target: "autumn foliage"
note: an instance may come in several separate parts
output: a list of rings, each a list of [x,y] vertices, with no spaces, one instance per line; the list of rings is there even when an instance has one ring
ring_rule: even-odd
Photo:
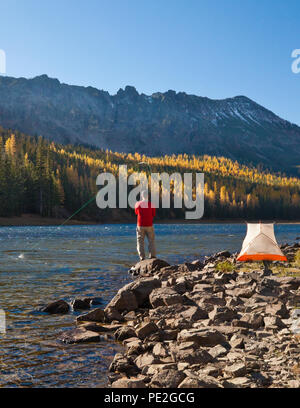
[[[259,170],[258,168],[242,165],[225,157],[176,155],[156,157],[147,157],[137,153],[133,154],[119,153],[71,145],[59,145],[39,137],[31,137],[18,132],[12,132],[0,128],[0,216],[10,216],[25,213],[36,213],[46,216],[68,215],[77,209],[97,193],[96,179],[98,174],[105,171],[117,175],[119,165],[127,164],[129,176],[133,171],[158,172],[174,173],[203,172],[205,176],[205,218],[209,219],[230,218],[259,219],[299,219],[300,189],[300,179]],[[84,215],[96,220],[101,216],[101,211],[93,204],[85,209]],[[183,212],[179,210],[167,211],[161,210],[159,217],[183,217]],[[145,161],[148,165],[138,165]]]

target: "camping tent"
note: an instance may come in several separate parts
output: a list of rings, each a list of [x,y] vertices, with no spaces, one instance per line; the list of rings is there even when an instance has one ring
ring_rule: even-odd
[[[266,224],[260,223],[256,224],[252,223],[247,223],[247,233],[245,238],[243,242],[242,249],[238,257],[237,256],[237,261],[287,261],[287,259],[282,252],[279,247],[276,240],[274,233],[274,224]]]

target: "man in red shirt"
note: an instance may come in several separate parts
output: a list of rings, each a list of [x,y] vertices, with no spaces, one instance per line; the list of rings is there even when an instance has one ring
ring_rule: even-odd
[[[148,191],[143,191],[141,195],[143,199],[135,204],[135,213],[137,216],[137,250],[141,261],[145,259],[145,249],[144,244],[145,236],[147,236],[149,245],[149,258],[156,258],[155,237],[153,223],[153,219],[156,213],[156,210],[152,203],[147,200]]]

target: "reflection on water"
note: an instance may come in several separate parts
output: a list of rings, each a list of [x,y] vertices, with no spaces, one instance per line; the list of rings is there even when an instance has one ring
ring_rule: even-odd
[[[60,316],[44,314],[38,311],[40,307],[52,300],[62,298],[68,301],[76,297],[101,297],[105,305],[122,285],[130,281],[126,270],[137,261],[135,246],[135,225],[102,225],[100,226],[27,227],[0,227],[0,307],[6,311],[7,327],[6,335],[0,333],[0,386],[21,387],[86,387],[105,386],[107,368],[113,356],[120,348],[116,343],[102,342],[97,344],[65,345],[56,341],[57,334],[74,326],[75,312]],[[205,225],[184,225],[156,225],[158,255],[170,263],[176,263],[197,258],[224,249],[238,251],[247,227],[241,224]],[[279,242],[292,242],[300,233],[299,225],[277,225],[275,230]]]

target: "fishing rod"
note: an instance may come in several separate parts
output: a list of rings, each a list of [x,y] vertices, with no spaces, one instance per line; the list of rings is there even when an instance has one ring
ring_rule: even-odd
[[[96,197],[98,193],[90,199],[85,203],[77,210],[70,216],[65,220],[64,220],[62,224],[58,225],[54,230],[54,231],[62,227],[76,215],[91,203]],[[139,166],[143,165],[147,165],[151,175],[151,168],[148,162],[139,162],[138,164]],[[17,257],[20,259],[24,259],[25,256],[24,253],[22,253]],[[36,248],[39,243],[37,243],[30,248],[28,249],[31,250],[31,251]]]

